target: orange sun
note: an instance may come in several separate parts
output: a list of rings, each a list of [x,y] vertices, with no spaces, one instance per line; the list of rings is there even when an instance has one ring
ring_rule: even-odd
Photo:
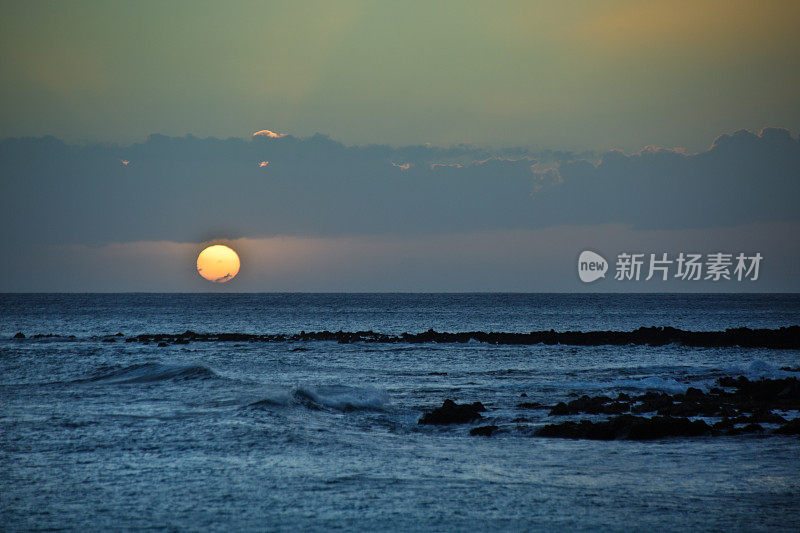
[[[224,283],[231,280],[238,274],[240,267],[240,260],[238,254],[232,249],[223,245],[213,245],[204,249],[199,255],[197,259],[197,272],[204,278],[215,283]]]

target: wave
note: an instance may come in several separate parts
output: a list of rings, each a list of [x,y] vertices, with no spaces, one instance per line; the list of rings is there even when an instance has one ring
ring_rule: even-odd
[[[657,376],[622,378],[605,381],[583,380],[549,383],[550,386],[575,390],[602,390],[657,391],[673,393],[684,393],[688,387],[698,388],[706,391],[716,386],[716,380],[722,376],[729,376],[734,377],[743,376],[751,380],[768,379],[780,379],[790,377],[798,377],[798,373],[785,370],[762,360],[755,360],[749,364],[737,366],[718,368],[709,368],[702,372],[692,375],[686,375],[679,379]]]
[[[391,403],[388,392],[371,387],[354,387],[342,385],[327,385],[323,386],[299,386],[284,392],[279,392],[247,406],[258,408],[277,406],[300,406],[314,410],[320,410],[329,409],[347,412],[363,410],[384,411],[388,409]]]
[[[787,371],[762,360],[758,359],[753,361],[748,366],[737,366],[724,369],[725,375],[738,376],[743,376],[749,379],[754,380],[765,378],[770,379],[778,379],[790,377],[798,377],[798,372]]]
[[[601,390],[658,391],[677,393],[685,392],[688,387],[693,385],[686,382],[682,382],[672,378],[665,378],[657,376],[648,376],[650,377],[617,379],[606,381],[595,381],[581,380],[553,382],[547,383],[547,386],[559,389],[564,388],[577,391],[592,390]]]
[[[169,380],[174,381],[179,381],[201,379],[213,379],[221,377],[209,368],[201,365],[169,365],[149,362],[141,364],[132,365],[107,371],[101,370],[100,374],[84,380],[78,380],[78,382],[87,382],[117,384],[132,383],[149,383]]]

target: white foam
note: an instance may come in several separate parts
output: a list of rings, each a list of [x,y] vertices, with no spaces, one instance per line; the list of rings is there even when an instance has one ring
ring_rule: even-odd
[[[326,385],[324,386],[301,386],[296,388],[293,394],[293,398],[302,400],[307,398],[322,406],[338,410],[384,410],[391,404],[388,392],[371,387],[354,387],[342,385]]]
[[[742,367],[743,366],[732,367],[724,370],[727,374],[735,377],[740,375],[752,380],[764,378],[770,379],[777,379],[791,377],[798,377],[798,372],[783,371],[778,367],[759,359],[752,361],[749,365]]]
[[[251,405],[256,406],[303,406],[313,409],[322,409],[326,408],[344,411],[359,410],[386,410],[391,404],[388,392],[371,387],[355,387],[343,385],[302,385],[290,389],[272,392],[269,396]]]
[[[577,391],[586,390],[653,390],[677,393],[682,393],[690,386],[698,386],[683,383],[671,378],[664,378],[657,376],[648,376],[650,377],[620,379],[605,381],[576,381],[566,382],[558,384],[561,387]]]

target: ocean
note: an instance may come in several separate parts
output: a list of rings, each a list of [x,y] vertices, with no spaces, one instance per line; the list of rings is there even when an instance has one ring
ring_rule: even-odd
[[[631,330],[644,326],[669,326],[697,332],[737,327],[776,328],[800,324],[800,295],[424,294],[0,294],[0,530],[84,530],[119,529],[312,531],[321,530],[417,531],[530,530],[678,531],[695,530],[800,530],[800,440],[795,436],[752,434],[733,436],[597,441],[539,437],[535,430],[554,419],[597,418],[592,416],[557,417],[540,410],[518,407],[522,401],[551,405],[581,395],[709,390],[720,376],[745,376],[750,379],[798,376],[785,368],[800,365],[799,350],[728,347],[513,345],[479,343],[342,343],[326,341],[145,343],[124,341],[139,334],[181,332],[280,334],[370,330],[381,333],[493,331],[497,332]],[[421,416],[449,398],[461,403],[481,401],[487,409],[481,423],[439,426],[418,425]],[[470,429],[489,423],[499,428],[491,437],[470,436]]]

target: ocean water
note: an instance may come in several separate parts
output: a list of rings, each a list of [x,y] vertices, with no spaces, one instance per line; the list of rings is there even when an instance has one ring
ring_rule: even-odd
[[[779,368],[800,365],[798,350],[624,346],[499,346],[480,344],[341,344],[330,342],[144,344],[123,342],[124,337],[145,333],[216,332],[277,333],[324,330],[371,330],[387,333],[438,331],[629,330],[644,326],[670,326],[693,330],[715,330],[741,326],[769,328],[800,324],[800,295],[639,295],[405,294],[353,295],[112,294],[106,295],[0,295],[0,529],[368,530],[426,531],[507,530],[800,530],[800,438],[750,435],[728,437],[601,442],[538,438],[533,432],[544,423],[580,417],[548,417],[547,412],[516,407],[522,401],[552,404],[578,394],[684,390],[689,386],[708,388],[720,375],[777,376],[795,375]],[[440,406],[444,398],[487,405],[486,421],[501,428],[492,438],[469,436],[471,425],[436,427],[417,425],[422,412]],[[20,330],[27,338],[11,339]]]

